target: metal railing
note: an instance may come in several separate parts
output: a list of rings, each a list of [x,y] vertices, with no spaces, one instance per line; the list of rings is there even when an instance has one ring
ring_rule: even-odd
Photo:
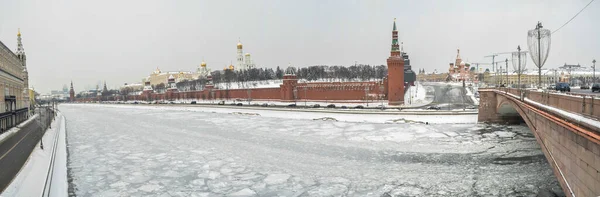
[[[23,108],[12,111],[0,113],[0,134],[5,132],[26,120],[27,120],[29,114],[28,113],[28,108]]]

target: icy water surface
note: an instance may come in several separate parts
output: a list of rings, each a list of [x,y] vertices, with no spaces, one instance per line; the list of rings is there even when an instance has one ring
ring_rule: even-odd
[[[129,108],[80,105],[61,105],[60,110],[66,116],[69,148],[69,170],[76,196],[487,196],[534,196],[543,191],[560,191],[557,181],[528,127],[479,124],[439,124],[397,123],[393,124],[346,122],[325,119],[311,120],[262,117],[258,114],[240,112],[231,114],[187,111],[180,108],[167,109]]]

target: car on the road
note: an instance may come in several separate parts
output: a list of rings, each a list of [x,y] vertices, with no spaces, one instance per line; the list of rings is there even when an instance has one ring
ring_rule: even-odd
[[[600,83],[596,83],[592,85],[591,90],[593,92],[597,92],[595,91],[600,92]]]
[[[580,89],[589,89],[591,88],[587,85],[582,85],[581,84]]]
[[[243,104],[241,103],[238,103],[234,105],[238,106],[243,106]]]
[[[551,85],[546,88],[550,90],[555,90],[556,89],[556,85]]]
[[[311,107],[316,108],[320,108],[320,105],[319,104],[315,104]]]
[[[298,105],[294,104],[289,104],[288,107],[296,107]]]
[[[190,105],[191,104],[197,104],[197,102],[195,101],[191,101]]]
[[[341,109],[348,109],[348,107],[346,106],[341,106]]]
[[[133,104],[138,104],[137,100],[136,102],[133,102]]]
[[[264,103],[260,106],[264,107],[268,107],[268,104],[266,103]]]
[[[353,108],[357,109],[364,109],[364,106],[360,105],[358,105]]]
[[[331,104],[327,105],[327,108],[335,108],[336,107],[335,104]]]
[[[219,100],[218,105],[225,105],[225,101],[220,101]]]
[[[556,83],[556,85],[555,90],[557,91],[566,92],[564,91],[569,92],[570,92],[570,87],[568,83],[560,82],[561,83]]]
[[[430,110],[439,110],[442,109],[438,106],[429,106],[425,109]]]

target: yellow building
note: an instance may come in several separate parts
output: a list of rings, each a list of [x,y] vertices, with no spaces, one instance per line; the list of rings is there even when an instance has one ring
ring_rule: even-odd
[[[417,77],[417,81],[424,82],[443,82],[447,80],[449,75],[447,74],[449,73],[427,73],[421,72],[415,77]]]
[[[179,71],[177,72],[163,72],[159,69],[158,68],[147,77],[142,80],[143,85],[145,81],[149,80],[151,85],[166,84],[169,77],[169,76],[173,76],[174,77],[176,81],[190,80],[194,80],[198,78],[199,74],[198,73],[188,72]]]
[[[491,72],[489,76],[485,78],[485,82],[488,84],[503,84],[511,86],[516,86],[519,82],[519,78],[517,74],[515,73],[509,73],[508,75],[505,73],[501,73],[503,74],[498,73],[495,75]],[[536,73],[523,73],[520,77],[520,83],[525,85],[525,87],[536,87],[538,82],[538,74]],[[542,84],[546,84],[549,82],[553,82],[553,81],[550,77],[546,75],[541,76],[542,80]]]
[[[0,42],[0,113],[12,111],[19,109],[28,108],[29,106],[28,78],[28,73],[26,67],[26,57],[21,40],[21,34],[20,31],[17,35],[17,50],[14,54],[4,43]]]

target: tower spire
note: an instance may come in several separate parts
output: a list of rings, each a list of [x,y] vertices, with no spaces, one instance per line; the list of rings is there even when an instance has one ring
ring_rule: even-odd
[[[392,37],[391,52],[391,56],[400,56],[400,49],[398,41],[398,32],[396,26],[396,19],[394,18],[393,26]]]
[[[26,61],[24,49],[23,47],[21,35],[20,28],[18,29],[17,40],[17,49],[16,54],[21,61],[23,62],[23,66],[25,67],[25,59]]]

